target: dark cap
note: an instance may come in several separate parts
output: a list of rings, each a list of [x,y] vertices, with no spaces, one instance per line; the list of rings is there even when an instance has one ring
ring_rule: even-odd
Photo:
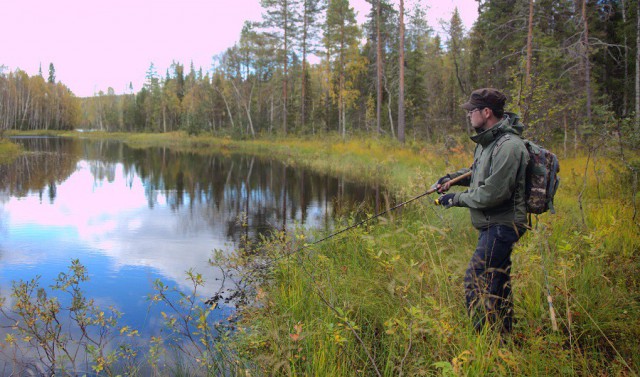
[[[490,88],[483,88],[481,89],[477,89],[472,92],[468,101],[462,105],[462,108],[468,111],[478,108],[482,109],[487,107],[493,110],[503,110],[506,100],[506,96],[501,92],[496,89]]]

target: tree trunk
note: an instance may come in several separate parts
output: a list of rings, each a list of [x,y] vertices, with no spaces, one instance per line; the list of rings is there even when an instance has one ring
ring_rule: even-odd
[[[301,89],[301,120],[300,122],[304,129],[306,117],[306,75],[307,66],[306,57],[306,50],[303,54],[302,68]]]
[[[635,128],[636,132],[640,130],[640,10],[637,13],[637,22],[636,45],[636,66],[635,89]],[[640,0],[638,0],[637,3],[638,9],[640,9]]]
[[[283,131],[285,136],[287,133],[287,102],[288,92],[287,88],[288,84],[288,24],[288,8],[287,1],[285,0],[284,9],[285,9],[284,16],[284,65],[283,88]]]
[[[393,119],[392,114],[391,97],[392,97],[388,87],[386,78],[385,76],[384,84],[384,88],[387,94],[388,98],[387,106],[390,125],[390,130],[393,138],[395,139],[396,137]]]
[[[534,0],[529,0],[529,18],[528,27],[527,50],[527,56],[526,65],[525,82],[528,89],[531,84],[531,76],[532,54],[533,28],[534,4]]]
[[[590,68],[589,51],[588,28],[588,22],[586,9],[587,1],[583,0],[582,3],[582,16],[584,29],[583,33],[584,53],[584,63],[585,75],[586,105],[586,113],[587,121],[590,125],[592,121],[591,112],[592,114],[592,103],[590,81]]]
[[[329,123],[330,101],[331,69],[330,65],[330,61],[331,53],[330,46],[327,44],[325,60],[326,60],[326,65],[325,80],[326,80],[324,92],[324,129],[325,131],[329,130]]]
[[[270,108],[271,106],[270,113],[270,121],[269,134],[271,134],[273,129],[274,121],[274,113],[275,109],[273,93],[271,96]]]
[[[229,118],[231,123],[232,129],[235,129],[235,126],[234,121],[230,107],[226,98],[221,90],[220,90],[216,87],[215,89],[221,96],[225,104]]]
[[[376,61],[377,73],[377,86],[376,90],[377,94],[376,117],[377,121],[377,132],[379,136],[381,133],[381,118],[382,96],[382,57],[381,34],[381,1],[383,0],[378,0],[376,12],[377,43]]]
[[[166,107],[163,103],[162,108],[162,116],[163,128],[163,132],[165,133],[167,132],[166,121]]]
[[[399,29],[400,29],[399,36],[400,40],[399,51],[399,83],[398,106],[398,139],[401,143],[405,143],[405,119],[404,96],[404,56],[404,42],[405,37],[404,32],[404,0],[400,0]]]
[[[312,130],[312,134],[315,135],[315,116],[311,121]],[[315,112],[315,100],[312,104],[311,113],[314,114]]]
[[[566,111],[563,111],[563,119],[564,133],[563,148],[564,158],[567,158],[567,148],[568,128]]]
[[[626,117],[628,110],[628,87],[627,83],[629,82],[628,51],[629,50],[627,33],[625,28],[623,31],[623,39],[624,73],[623,98],[622,102],[622,107],[621,112],[623,117]],[[621,8],[623,21],[623,25],[626,25],[627,21],[626,12],[626,0],[621,0]]]
[[[305,126],[306,114],[305,115],[306,109],[305,107],[306,103],[306,84],[307,62],[307,40],[308,17],[306,13],[306,5],[305,7],[305,12],[303,15],[303,26],[302,49],[302,67],[301,90],[301,118],[300,122],[303,127]]]
[[[340,67],[339,88],[339,92],[338,96],[339,102],[339,116],[340,118],[339,123],[342,127],[342,136],[344,141],[346,138],[346,119],[344,99],[345,79],[345,63],[344,59],[345,51],[345,40],[344,22],[342,25],[340,47],[340,54],[339,61]]]
[[[232,84],[236,93],[237,99],[244,109],[247,117],[248,122],[247,127],[247,133],[250,133],[253,138],[255,138],[255,133],[251,115],[251,109],[252,95],[255,85],[255,81],[251,83],[251,89],[247,99],[243,98],[243,97],[234,81],[231,81]]]
[[[253,81],[250,93],[245,105],[246,115],[247,115],[250,131],[252,138],[255,138],[255,132],[252,120],[251,114],[251,110],[252,94],[254,89],[255,83]],[[252,161],[252,167],[253,165],[253,159]]]

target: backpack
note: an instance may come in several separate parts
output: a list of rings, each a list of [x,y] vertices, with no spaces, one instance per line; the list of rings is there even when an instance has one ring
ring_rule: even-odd
[[[559,179],[558,175],[559,169],[559,162],[557,156],[548,150],[528,140],[523,139],[530,158],[526,171],[525,197],[527,213],[540,214],[550,210],[555,215],[555,210],[553,205],[554,197],[559,185]]]

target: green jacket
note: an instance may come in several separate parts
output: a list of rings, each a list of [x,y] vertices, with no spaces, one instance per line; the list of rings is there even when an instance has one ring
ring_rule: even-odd
[[[517,115],[512,113],[505,113],[504,118],[490,129],[471,137],[477,145],[475,151],[471,177],[458,182],[458,185],[469,186],[468,190],[455,194],[452,205],[470,208],[471,220],[474,227],[478,229],[485,229],[489,226],[499,224],[510,226],[526,227],[527,219],[525,196],[525,179],[526,169],[529,159],[529,155],[525,145],[520,136],[524,128]],[[454,178],[469,171],[471,169],[462,169],[449,175]]]

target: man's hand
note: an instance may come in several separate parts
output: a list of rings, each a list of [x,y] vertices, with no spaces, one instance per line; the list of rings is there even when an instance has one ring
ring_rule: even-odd
[[[454,206],[454,200],[455,194],[449,193],[451,194],[446,194],[442,195],[437,199],[433,202],[437,205],[440,205],[446,208],[450,208],[450,207]]]
[[[448,183],[451,179],[449,174],[446,175],[438,179],[436,183],[434,183],[431,187],[431,189],[435,190],[439,193],[441,193],[445,192],[449,190],[450,186]]]

